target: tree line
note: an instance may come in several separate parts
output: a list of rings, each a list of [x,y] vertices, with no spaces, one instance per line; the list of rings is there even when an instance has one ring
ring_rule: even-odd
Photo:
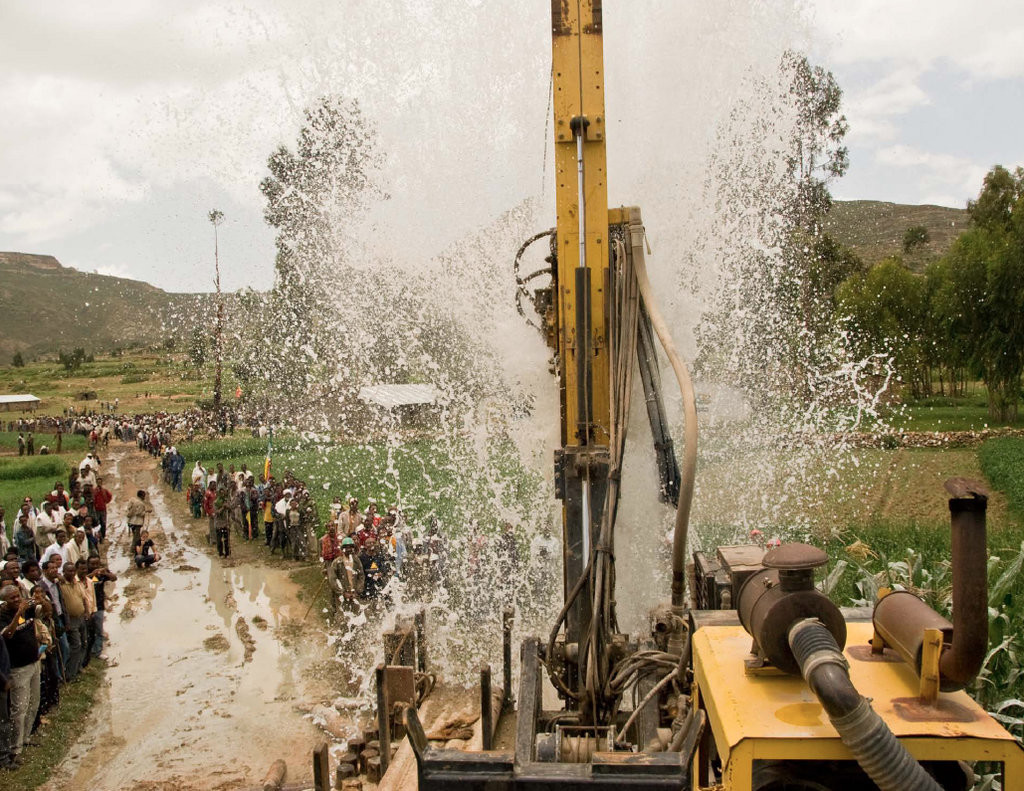
[[[851,339],[855,353],[865,355],[882,352],[888,356],[911,397],[925,397],[936,393],[962,396],[968,378],[977,378],[986,384],[990,417],[1003,423],[1016,420],[1024,362],[1024,170],[994,166],[985,177],[978,198],[967,203],[971,224],[955,241],[950,251],[917,274],[908,268],[900,256],[889,257],[844,279],[834,291],[835,315]],[[923,228],[912,228],[904,235],[904,251],[921,242]]]

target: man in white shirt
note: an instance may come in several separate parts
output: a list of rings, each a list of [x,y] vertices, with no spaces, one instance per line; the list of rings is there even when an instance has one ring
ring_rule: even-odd
[[[36,521],[36,542],[40,553],[44,553],[49,546],[54,542],[54,538],[56,531],[62,524],[63,520],[54,514],[53,503],[47,500],[43,502],[42,510],[38,513]]]
[[[80,471],[79,480],[83,487],[89,485],[95,488],[96,484],[96,476],[90,464],[84,464]]]
[[[57,529],[55,536],[55,542],[47,547],[39,564],[45,568],[46,565],[55,555],[61,559],[61,567],[65,563],[69,561],[67,533],[63,527]]]

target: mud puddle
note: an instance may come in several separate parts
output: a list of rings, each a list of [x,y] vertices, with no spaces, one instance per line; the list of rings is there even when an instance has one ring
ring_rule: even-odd
[[[296,600],[297,587],[285,571],[266,566],[218,559],[191,545],[183,509],[166,500],[151,458],[127,448],[114,450],[103,471],[114,494],[108,565],[119,577],[106,618],[108,668],[106,684],[89,727],[47,789],[223,789],[256,786],[276,758],[287,761],[290,782],[311,777],[310,750],[323,736],[305,715],[318,701],[331,698],[334,683],[317,672],[331,656],[325,635],[301,623],[306,608]],[[154,512],[146,521],[162,559],[152,570],[137,570],[128,558],[130,537],[122,512],[137,487],[147,489]]]

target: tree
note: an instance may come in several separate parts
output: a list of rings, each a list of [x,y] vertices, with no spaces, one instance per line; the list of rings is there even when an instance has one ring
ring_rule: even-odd
[[[915,248],[920,247],[929,242],[930,236],[927,228],[922,225],[908,227],[904,233],[902,245],[904,253],[910,254]]]
[[[192,364],[197,370],[201,369],[207,359],[207,340],[202,328],[196,327],[192,332],[189,339],[188,350],[189,358]]]
[[[354,306],[373,292],[367,283],[374,275],[351,270],[363,229],[363,218],[372,201],[386,197],[379,183],[382,161],[375,131],[356,101],[327,95],[307,111],[294,151],[283,145],[271,154],[267,163],[270,174],[259,184],[266,201],[263,218],[277,231],[274,290],[262,302],[266,343],[279,351],[258,365],[265,382],[274,389],[273,399],[309,403],[324,396],[323,389],[339,369],[347,369],[354,379],[364,356],[372,328],[365,327],[365,316]]]
[[[925,348],[925,334],[927,311],[927,294],[925,277],[910,272],[899,257],[891,257],[878,263],[866,273],[855,275],[842,283],[837,292],[838,309],[855,340],[854,352],[862,358],[883,351],[891,358],[901,379],[910,385],[913,396],[919,397],[925,393],[928,379]]]
[[[213,411],[219,414],[221,406],[222,394],[223,336],[224,312],[224,305],[220,279],[218,235],[218,228],[224,220],[224,213],[215,209],[209,212],[208,218],[214,230],[215,246],[215,281],[217,305],[217,316],[215,332],[215,356],[216,364],[213,399]]]
[[[849,125],[841,111],[842,92],[830,71],[811,65],[801,53],[785,52],[775,76],[759,80],[749,99],[737,104],[719,135],[707,201],[721,216],[708,243],[723,251],[714,293],[698,295],[706,306],[698,332],[699,364],[709,374],[747,388],[796,396],[806,402],[819,396],[819,377],[844,357],[834,333],[834,289],[842,280],[863,268],[857,257],[823,233],[823,221],[832,204],[829,183],[846,172],[850,161],[843,141]]]
[[[788,50],[783,56],[781,69],[790,79],[789,93],[797,115],[797,122],[793,129],[791,152],[787,158],[787,167],[797,186],[797,208],[800,224],[808,231],[814,232],[820,219],[832,208],[832,198],[827,186],[831,181],[844,175],[849,166],[848,149],[841,144],[849,128],[846,118],[840,111],[842,92],[832,73],[819,66],[812,67],[804,54]]]
[[[947,317],[956,327],[972,372],[983,379],[988,391],[990,417],[1001,422],[1015,421],[1021,390],[1021,377],[1024,372],[1024,170],[1019,168],[1013,173],[997,165],[986,176],[978,199],[967,204],[974,226],[959,236],[947,256],[951,286],[945,294]]]
[[[78,370],[86,359],[86,353],[83,347],[77,347],[69,353],[65,353],[62,349],[58,349],[58,361],[64,368],[67,373],[71,373]]]
[[[13,355],[12,362],[12,366],[18,368],[25,366],[25,361],[22,353],[19,351]]]

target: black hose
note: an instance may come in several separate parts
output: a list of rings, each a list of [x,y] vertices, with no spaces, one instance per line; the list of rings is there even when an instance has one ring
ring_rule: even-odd
[[[942,791],[941,787],[906,750],[879,715],[872,710],[869,703],[856,689],[850,680],[846,660],[829,630],[818,619],[805,619],[796,622],[789,630],[788,641],[805,679],[827,713],[842,742],[851,752],[863,770],[882,791]]]

